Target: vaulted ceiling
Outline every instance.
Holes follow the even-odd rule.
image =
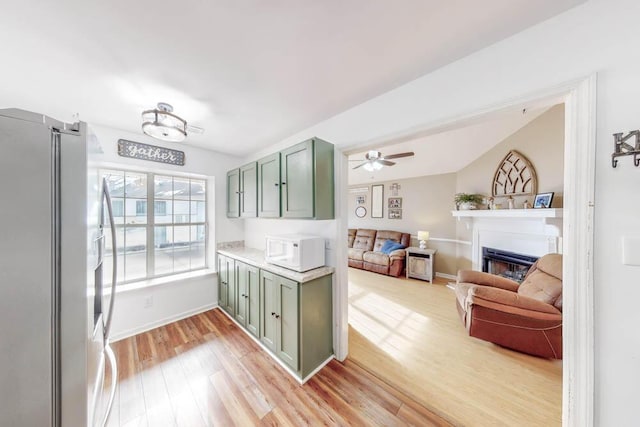
[[[175,112],[206,131],[203,135],[191,135],[185,143],[243,156],[312,125],[575,6],[584,0],[407,0],[399,1],[377,0],[305,0],[246,1],[194,0],[171,2],[165,0],[105,1],[68,0],[53,2],[22,0],[3,7],[0,17],[0,37],[3,41],[0,94],[0,108],[18,107],[50,115],[61,120],[72,121],[77,113],[81,120],[140,133],[140,112],[162,101],[174,104]]]
[[[397,164],[372,172],[367,171],[362,167],[352,169],[361,163],[366,152],[353,153],[349,157],[348,181],[349,185],[393,180],[457,172],[547,111],[550,107],[562,100],[554,99],[535,106],[524,109],[518,108],[492,113],[475,122],[462,125],[434,134],[413,138],[400,142],[372,148],[385,155],[413,151],[415,156],[391,160]]]

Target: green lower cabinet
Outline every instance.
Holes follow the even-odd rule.
[[[298,283],[291,280],[269,272],[260,270],[260,278],[262,301],[262,329],[260,338],[263,344],[273,352],[284,362],[296,372],[298,368]]]
[[[298,299],[298,283],[286,278],[276,276],[278,310],[275,317],[278,323],[276,329],[277,333],[276,342],[276,353],[278,357],[294,370],[298,370],[299,332]]]
[[[330,357],[333,352],[332,274],[301,283],[289,279],[227,256],[218,254],[219,306],[240,324],[248,333],[252,334],[276,357],[289,367],[299,379],[304,379]]]
[[[332,276],[328,275],[302,284],[260,269],[261,307],[261,328],[260,339],[263,344],[303,379],[333,354],[332,313]]]
[[[233,258],[228,257],[218,254],[218,302],[219,306],[232,316],[234,316],[235,310],[235,291],[236,285],[235,262]]]
[[[259,298],[260,293],[259,286],[259,268],[237,261],[236,262],[236,273],[237,291],[236,296],[237,300],[236,313],[236,320],[250,332],[255,336],[259,336],[259,309],[260,311]]]
[[[260,301],[260,341],[270,350],[275,353],[276,349],[277,331],[277,320],[275,317],[277,310],[277,299],[276,292],[277,286],[276,279],[276,275],[261,269],[259,275],[261,300]]]

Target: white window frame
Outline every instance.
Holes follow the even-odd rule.
[[[147,206],[146,213],[147,219],[146,224],[126,224],[127,214],[126,210],[127,198],[123,193],[122,202],[122,212],[125,219],[122,224],[116,224],[116,228],[123,230],[125,237],[127,228],[146,228],[146,276],[127,280],[123,273],[124,280],[119,282],[118,286],[125,285],[166,277],[209,269],[209,226],[208,221],[209,183],[206,178],[199,176],[177,175],[169,173],[161,173],[105,166],[98,169],[98,176],[100,180],[104,171],[111,171],[125,174],[138,174],[146,176],[146,182],[147,192],[145,201]],[[155,226],[185,227],[204,226],[205,231],[204,242],[204,266],[161,274],[155,274]],[[188,216],[190,222],[176,223],[173,217],[172,222],[155,224],[155,205],[157,201],[168,202],[164,199],[155,200],[155,176],[160,176],[183,180],[187,179],[200,181],[204,182],[204,221],[191,222],[191,211]],[[193,201],[190,194],[189,200],[185,200],[189,203],[189,211]],[[119,247],[123,247],[124,242],[117,242]],[[126,266],[126,253],[122,253],[123,257]],[[124,264],[120,268],[125,269]],[[174,213],[172,208],[172,217]],[[133,198],[137,200],[143,199]]]

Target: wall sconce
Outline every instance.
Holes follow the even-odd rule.
[[[427,231],[418,231],[418,235],[419,245],[420,249],[426,249],[426,242],[429,238],[429,232]]]

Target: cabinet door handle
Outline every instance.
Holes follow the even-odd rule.
[[[275,316],[275,312],[271,312],[271,315],[274,316]]]
[[[244,295],[244,298],[248,298],[249,296],[248,295]]]
[[[274,183],[275,186],[279,186],[279,183]]]
[[[281,316],[277,314],[275,315],[276,319],[277,319]]]
[[[286,185],[286,182],[282,182],[281,185],[284,185],[282,186]]]

